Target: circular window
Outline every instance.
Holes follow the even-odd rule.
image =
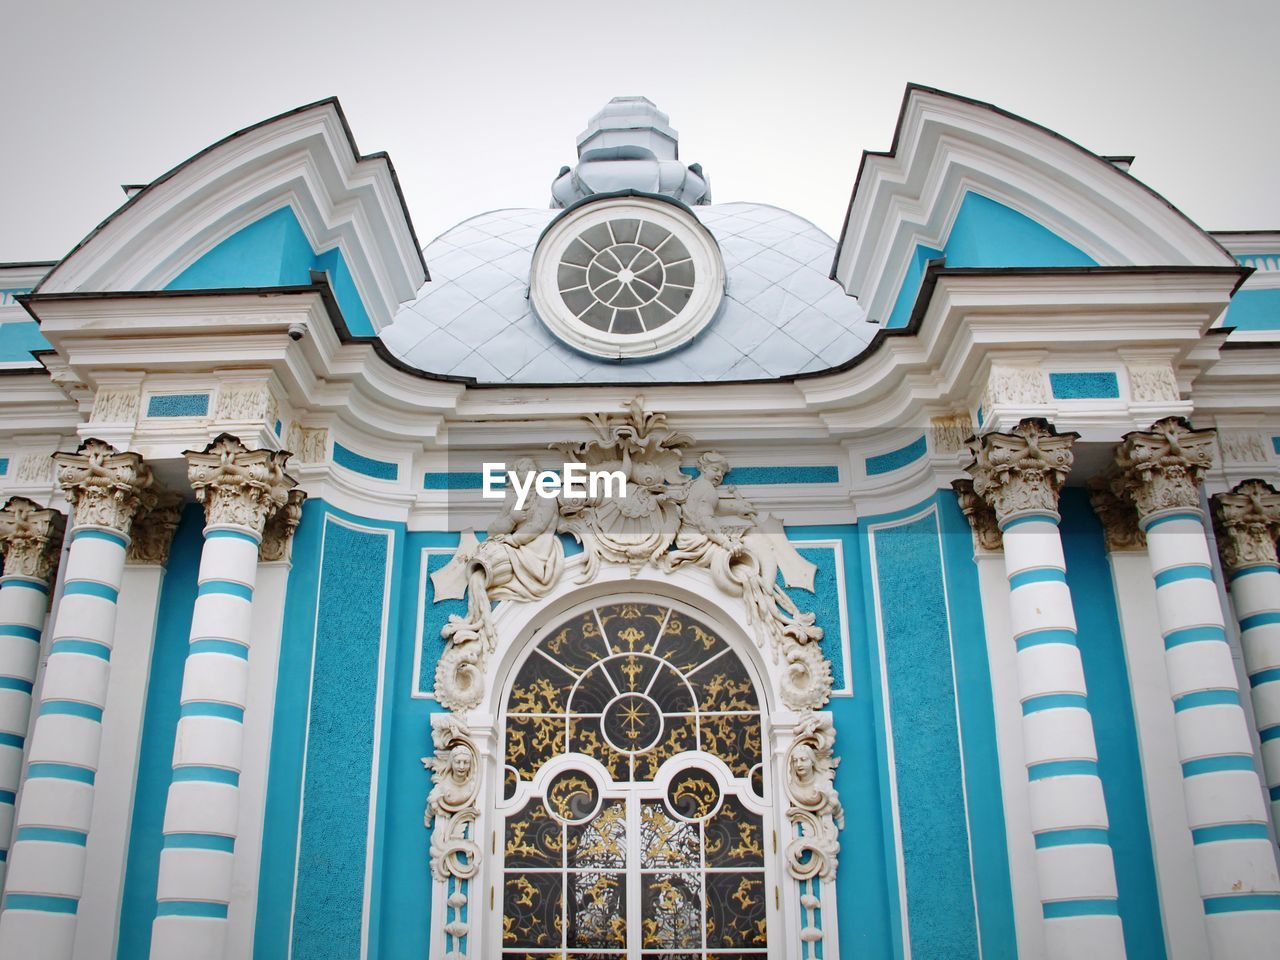
[[[615,359],[651,356],[674,349],[694,337],[714,315],[723,294],[724,268],[715,242],[697,220],[676,206],[627,198],[593,202],[572,211],[549,227],[534,254],[530,296],[540,318],[567,344],[593,355]]]

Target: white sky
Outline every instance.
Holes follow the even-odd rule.
[[[397,2],[135,0],[7,2],[1,7],[0,261],[59,258],[124,200],[118,184],[148,181],[212,142],[243,126],[328,95],[340,97],[361,150],[390,152],[423,243],[467,216],[503,206],[546,206],[551,181],[562,164],[573,164],[575,138],[589,116],[614,94],[645,94],[672,116],[685,162],[702,161],[717,201],[752,200],[794,209],[834,235],[840,227],[862,149],[887,149],[905,85],[915,81],[995,103],[1105,154],[1137,154],[1133,172],[1208,229],[1280,228],[1278,93],[1280,86],[1280,4],[1270,0],[1078,0],[1041,5],[1031,0],[828,2],[824,0],[653,0],[627,3],[472,0]]]

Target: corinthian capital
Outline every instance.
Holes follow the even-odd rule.
[[[53,458],[57,466],[57,480],[74,508],[74,522],[76,526],[94,526],[107,528],[123,534],[129,534],[134,516],[154,504],[153,479],[150,471],[137,453],[121,453],[104,441],[92,438],[84,441],[75,453],[54,453]]]
[[[301,520],[303,504],[307,495],[299,488],[295,487],[289,490],[286,501],[266,522],[259,550],[259,561],[278,561],[290,559],[292,538]]]
[[[49,583],[56,569],[65,526],[65,516],[59,511],[40,507],[37,503],[23,497],[12,497],[0,511],[0,550],[4,555],[4,574],[25,576]]]
[[[1213,523],[1224,568],[1229,574],[1248,566],[1277,563],[1276,539],[1280,534],[1280,493],[1263,480],[1251,479],[1240,483],[1231,492],[1215,495],[1211,500]]]
[[[973,478],[973,489],[994,511],[1000,524],[1021,514],[1042,513],[1057,515],[1058,496],[1073,463],[1072,445],[1079,434],[1073,433],[1059,434],[1046,420],[1036,418],[1022,420],[1010,433],[990,433],[969,442],[975,460],[966,468]]]
[[[976,543],[980,549],[988,551],[1000,551],[1003,547],[1002,536],[995,513],[988,503],[975,492],[973,480],[960,479],[952,482],[960,508],[972,527]]]
[[[1204,474],[1213,463],[1214,430],[1194,430],[1183,417],[1169,417],[1156,422],[1149,432],[1134,432],[1126,434],[1116,451],[1114,467],[1109,476],[1112,492],[1119,498],[1133,503],[1142,519],[1158,511],[1174,508],[1200,508],[1199,489]]]
[[[202,452],[186,451],[189,479],[198,501],[205,506],[206,526],[235,525],[262,533],[267,518],[283,506],[295,481],[284,473],[283,468],[290,454],[286,452],[248,449],[234,436],[222,433]]]
[[[1146,538],[1139,525],[1137,513],[1132,503],[1116,496],[1107,477],[1094,477],[1089,482],[1090,501],[1095,513],[1102,524],[1108,550],[1112,552],[1145,550]]]
[[[131,539],[126,558],[129,563],[163,566],[167,565],[173,537],[181,519],[183,500],[179,494],[171,492],[162,492],[157,494],[154,505],[136,517],[132,528]]]

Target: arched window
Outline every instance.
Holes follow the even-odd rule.
[[[506,704],[501,841],[501,940],[504,960],[555,956],[631,958],[637,960],[764,957],[772,903],[772,848],[760,702],[748,670],[722,637],[700,619],[668,603],[611,600],[568,618],[539,639],[518,672]]]

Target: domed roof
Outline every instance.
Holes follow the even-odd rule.
[[[834,367],[859,354],[879,328],[868,322],[858,302],[828,277],[836,247],[834,240],[798,215],[762,203],[725,203],[691,208],[718,244],[726,272],[726,292],[717,315],[691,342],[661,357],[621,362],[584,356],[558,339],[535,314],[529,300],[530,269],[535,248],[545,228],[564,210],[500,209],[469,219],[441,235],[423,250],[432,278],[380,334],[388,348],[409,365],[433,373],[475,378],[481,383],[569,383],[710,382],[772,379]]]

